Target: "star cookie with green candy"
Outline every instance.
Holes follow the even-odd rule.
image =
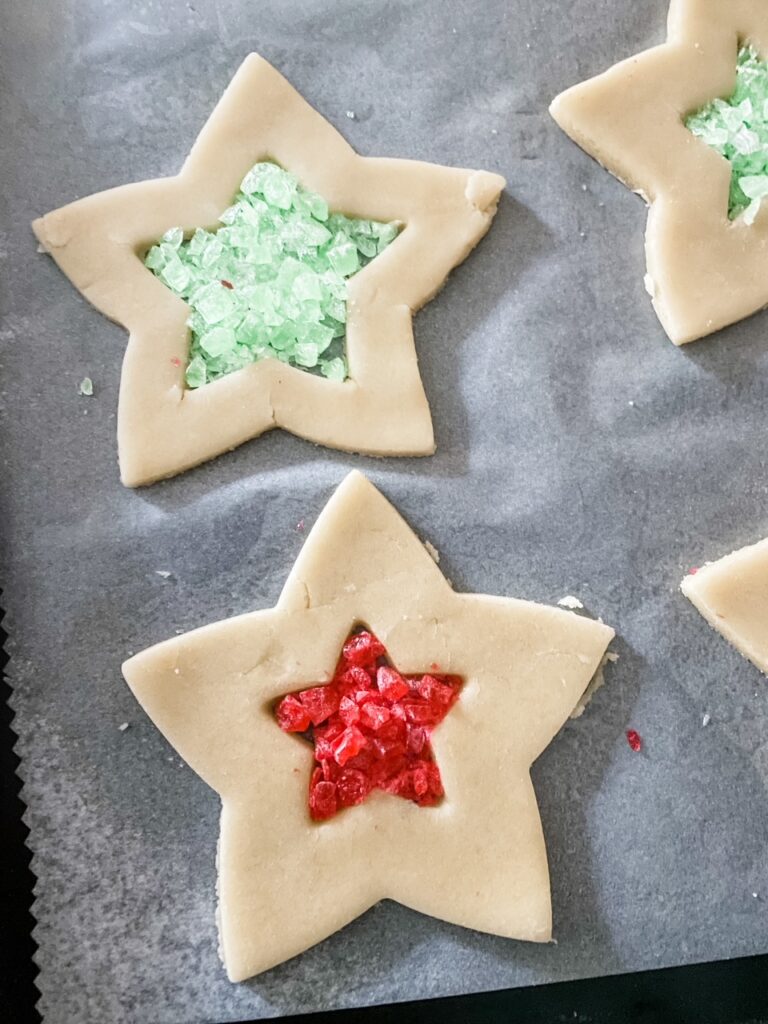
[[[127,185],[81,199],[37,220],[32,226],[42,246],[92,305],[129,329],[118,409],[118,447],[122,481],[129,486],[147,484],[202,463],[276,426],[321,445],[378,455],[426,455],[435,451],[432,422],[418,367],[412,329],[412,314],[431,299],[489,228],[505,181],[500,175],[404,160],[361,157],[264,59],[252,53],[242,64],[175,177]]]
[[[646,286],[662,325],[672,341],[679,345],[701,338],[768,306],[768,201],[768,119],[768,8],[763,0],[673,0],[669,9],[667,42],[625,60],[604,73],[563,92],[549,108],[556,121],[573,140],[649,203],[646,239]]]

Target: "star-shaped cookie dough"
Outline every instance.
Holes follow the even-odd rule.
[[[379,455],[426,455],[434,451],[432,423],[419,372],[412,331],[412,315],[440,289],[451,269],[464,259],[490,226],[504,182],[500,175],[403,160],[360,157],[267,61],[254,54],[246,58],[199,136],[178,176],[128,185],[81,199],[34,222],[37,239],[91,304],[130,330],[120,387],[118,442],[122,481],[133,487],[181,472],[277,426],[322,445]],[[216,229],[218,217],[231,202],[243,177],[257,161],[271,159],[296,176],[303,186],[322,195],[332,209],[352,216],[405,224],[395,242],[349,282],[346,333],[349,380],[332,382],[268,358],[193,391],[185,388],[184,373],[189,351],[188,306],[142,265],[143,254],[171,227]]]
[[[764,673],[768,675],[768,538],[756,544],[734,552],[689,574],[682,582],[681,589],[712,627],[718,631]]]
[[[731,164],[685,127],[685,119],[717,97],[726,98],[734,91],[738,48],[745,43],[768,55],[768,8],[763,0],[672,0],[668,21],[668,42],[621,62],[603,74],[567,90],[555,99],[549,110],[562,129],[599,162],[647,201],[650,207],[646,237],[647,285],[657,314],[671,341],[681,346],[750,315],[768,304],[768,205],[764,204],[753,224],[727,218]]]
[[[529,768],[568,717],[598,666],[613,633],[609,627],[563,610],[505,598],[455,593],[427,551],[391,505],[362,475],[353,471],[339,487],[316,522],[274,608],[216,623],[153,647],[124,663],[124,675],[143,708],[186,761],[221,797],[223,805],[219,851],[219,924],[224,962],[231,980],[242,980],[294,956],[339,929],[379,900],[390,898],[425,913],[475,929],[531,941],[547,941],[551,935],[551,907],[546,852]],[[314,757],[309,743],[281,731],[275,720],[275,702],[286,693],[331,680],[341,643],[361,623],[374,631],[402,673],[415,674],[434,664],[464,681],[459,700],[431,737],[445,796],[430,808],[376,790],[365,802],[321,822],[311,821],[306,798]]]

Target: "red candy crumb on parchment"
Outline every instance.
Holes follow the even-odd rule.
[[[285,695],[275,708],[277,723],[284,731],[303,734],[313,744],[316,764],[308,787],[310,816],[318,822],[331,817],[341,809],[361,803],[376,788],[427,807],[436,804],[445,793],[429,740],[432,730],[441,722],[458,698],[462,680],[458,676],[438,674],[403,675],[386,661],[386,649],[372,633],[364,631],[351,635],[345,644],[331,683]]]
[[[643,746],[642,739],[638,732],[633,729],[629,729],[626,733],[626,737],[629,745],[634,752],[640,752]]]

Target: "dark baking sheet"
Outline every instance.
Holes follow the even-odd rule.
[[[142,3],[62,1],[5,8],[1,41],[4,210],[2,365],[4,568],[19,741],[37,886],[39,984],[46,1023],[232,1020],[590,976],[768,951],[767,695],[760,675],[708,629],[676,589],[685,568],[766,535],[765,375],[768,364],[768,321],[763,314],[680,351],[666,341],[643,290],[643,205],[561,135],[545,110],[556,91],[663,37],[666,3],[609,2],[296,0]],[[218,962],[213,912],[218,802],[141,715],[118,671],[125,655],[183,629],[274,602],[300,545],[299,518],[310,524],[349,467],[363,468],[442,555],[441,565],[458,588],[552,602],[570,592],[619,630],[619,661],[583,718],[570,724],[533,769],[552,863],[556,945],[537,948],[462,930],[385,903],[308,953],[242,986],[229,985]],[[364,154],[403,156],[501,171],[510,183],[490,235],[414,323],[420,362],[436,425],[438,452],[431,460],[371,460],[318,449],[279,431],[167,484],[132,493],[118,484],[113,431],[124,331],[100,318],[35,247],[27,222],[72,198],[125,181],[174,172],[242,57],[253,48],[271,60]],[[633,756],[623,736],[630,725],[646,739],[644,755]],[[76,394],[85,374],[95,381],[93,399]]]

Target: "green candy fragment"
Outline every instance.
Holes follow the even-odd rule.
[[[686,119],[686,127],[729,161],[732,166],[728,214],[731,220],[743,213],[744,222],[751,225],[757,216],[763,199],[768,197],[768,62],[762,61],[751,45],[740,49],[737,60],[735,92],[726,100],[718,98]]]
[[[247,173],[232,205],[219,217],[222,226],[214,233],[198,227],[187,240],[181,227],[172,228],[146,253],[145,265],[170,289],[188,303],[191,311],[188,323],[191,333],[190,357],[185,373],[187,387],[195,389],[260,359],[272,358],[338,382],[348,377],[345,351],[347,280],[380,254],[398,236],[399,225],[353,218],[330,212],[325,199],[304,189],[294,177],[273,162],[259,162]]]
[[[196,355],[190,361],[186,369],[185,376],[186,383],[189,388],[196,388],[201,386],[206,383],[207,378],[205,361],[201,355]]]
[[[85,376],[78,386],[78,392],[80,395],[90,397],[94,392],[92,379]]]

